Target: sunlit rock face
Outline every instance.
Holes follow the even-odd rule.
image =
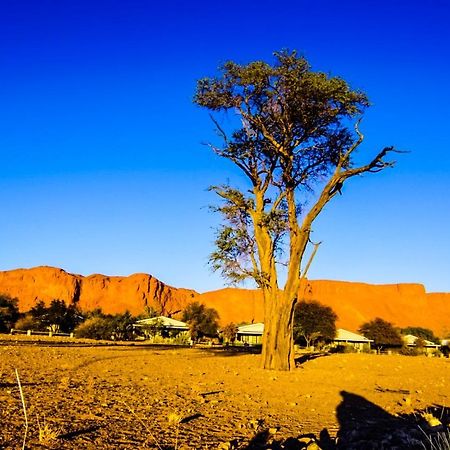
[[[68,273],[61,269],[49,267],[37,267],[30,269],[22,269],[0,272],[0,292],[18,298],[20,309],[25,311],[31,308],[39,298],[48,304],[52,299],[60,299],[70,303],[76,302],[82,310],[91,310],[99,307],[106,313],[114,313],[123,312],[127,310],[136,315],[142,313],[147,306],[155,309],[165,315],[177,315],[186,305],[193,301],[199,301],[218,310],[221,324],[264,321],[262,295],[254,290],[228,288],[200,294],[192,290],[176,288],[167,285],[148,274],[135,274],[127,277],[107,276],[96,274],[85,277]],[[338,281],[317,280],[305,282],[298,296],[307,300],[315,300],[332,307],[339,317],[337,326],[349,330],[356,331],[361,324],[376,317],[380,317],[391,322],[400,327],[413,326],[420,326],[432,329],[439,336],[450,332],[450,293],[426,293],[424,286],[419,284],[402,284],[380,285]]]
[[[450,332],[450,293],[426,293],[423,285],[417,284],[401,284],[379,285],[351,282],[322,280],[306,281],[299,295],[299,299],[316,300],[323,304],[330,306],[338,315],[337,326],[355,332],[363,323],[378,317],[385,319],[400,327],[419,326],[432,329],[437,335],[444,335]],[[200,295],[199,300],[217,309],[220,313],[223,322],[238,321],[258,322],[263,321],[263,308],[261,296],[256,291],[237,289],[225,289],[211,292]]]
[[[135,274],[128,277],[113,277],[96,274],[85,277],[68,273],[61,269],[49,267],[37,267],[30,269],[22,269],[0,272],[0,292],[19,299],[19,306],[21,311],[29,310],[38,300],[43,300],[47,305],[54,299],[64,300],[68,304],[77,303],[82,310],[92,310],[99,307],[106,313],[116,313],[128,310],[133,314],[141,314],[147,305],[167,315],[174,314],[182,309],[198,295],[195,291],[170,287],[148,274]]]

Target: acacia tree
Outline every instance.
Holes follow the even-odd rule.
[[[376,318],[373,320],[362,324],[358,331],[364,336],[369,339],[373,340],[375,345],[379,352],[385,346],[397,346],[402,345],[403,342],[400,334],[392,324],[380,318]]]
[[[195,342],[204,336],[213,336],[217,334],[219,314],[215,309],[206,307],[204,304],[197,302],[192,302],[186,306],[182,313],[182,320],[188,324],[191,337],[191,339]]]
[[[369,104],[366,94],[352,89],[343,79],[312,71],[306,59],[293,52],[283,51],[275,54],[275,64],[258,61],[243,65],[232,62],[224,63],[220,76],[198,80],[194,102],[214,113],[234,112],[222,126],[217,116],[210,115],[223,142],[221,146],[210,145],[216,154],[233,162],[245,175],[250,184],[241,190],[228,184],[211,187],[224,202],[215,209],[223,215],[224,223],[218,231],[216,239],[216,250],[211,256],[212,267],[233,283],[252,278],[261,290],[264,298],[265,324],[262,355],[262,367],[270,369],[288,370],[294,367],[292,326],[294,309],[308,265],[302,270],[302,264],[309,241],[313,223],[328,202],[340,192],[347,179],[368,172],[378,172],[395,164],[385,160],[387,154],[394,151],[393,147],[386,147],[365,165],[357,165],[354,161],[354,153],[364,139],[358,127],[362,112]],[[280,263],[286,265],[282,282],[280,276]]]
[[[319,338],[331,340],[335,338],[336,334],[336,324],[337,316],[331,307],[322,304],[316,301],[304,302],[306,301],[301,301],[295,306],[294,323],[294,339],[298,341],[299,337],[304,339],[308,348]]]

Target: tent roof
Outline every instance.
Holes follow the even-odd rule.
[[[239,327],[238,328],[238,334],[239,334],[262,335],[264,331],[264,323],[253,323],[255,324],[243,325]]]
[[[339,328],[337,331],[334,341],[355,342],[368,343],[373,341],[363,336],[349,331],[344,329]]]
[[[188,325],[184,322],[180,321],[167,317],[163,316],[158,316],[160,317],[156,317],[139,320],[136,323],[137,326],[142,326],[155,324],[155,322],[159,322],[163,326],[166,328],[184,329],[187,330],[189,329]]]
[[[415,345],[416,340],[420,338],[414,335],[409,334],[407,335],[402,336],[404,342],[408,345]],[[431,341],[424,339],[423,340],[426,346],[439,346],[439,344],[437,344]]]

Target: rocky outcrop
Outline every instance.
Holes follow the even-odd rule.
[[[97,274],[85,277],[68,273],[61,269],[49,267],[38,267],[30,269],[22,269],[0,272],[0,292],[19,299],[19,309],[26,312],[39,300],[49,303],[54,299],[64,300],[67,304],[76,303],[83,310],[92,310],[96,308],[101,308],[103,312],[112,314],[122,312],[127,310],[136,315],[142,313],[147,306],[155,309],[163,314],[170,315],[181,310],[198,295],[195,291],[186,289],[178,289],[165,284],[148,274],[135,274],[128,277],[112,277]]]
[[[419,284],[399,284],[379,285],[351,282],[323,280],[314,280],[308,282],[298,297],[307,300],[316,300],[323,304],[330,306],[338,316],[337,326],[352,331],[357,331],[360,325],[377,317],[387,320],[400,327],[419,326],[432,329],[437,335],[444,336],[450,332],[450,293],[426,293],[424,286]],[[263,307],[261,295],[257,291],[240,289],[223,289],[212,292],[199,295],[198,300],[218,310],[223,322],[238,321],[256,322],[263,321]]]
[[[136,315],[142,313],[147,305],[166,315],[174,315],[192,301],[196,300],[216,309],[219,313],[222,324],[263,321],[263,307],[261,293],[255,290],[228,288],[200,294],[192,290],[175,288],[167,285],[148,274],[136,274],[126,277],[95,275],[85,277],[68,273],[61,269],[49,267],[38,267],[30,269],[22,269],[0,272],[0,292],[18,298],[20,309],[25,311],[31,308],[39,298],[47,303],[54,299],[61,299],[69,303],[77,303],[82,310],[90,310],[100,308],[107,313],[118,313],[127,310]],[[419,284],[405,284],[375,285],[362,283],[322,280],[307,281],[299,297],[309,300],[317,300],[322,303],[331,306],[338,316],[338,326],[355,332],[361,324],[376,317],[380,317],[401,327],[412,326],[420,326],[432,329],[436,334],[442,336],[450,332],[450,293],[426,293],[424,286]]]

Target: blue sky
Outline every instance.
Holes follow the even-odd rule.
[[[207,210],[214,198],[205,188],[228,179],[241,184],[244,179],[231,164],[214,156],[202,143],[215,138],[207,113],[191,103],[197,78],[214,74],[218,66],[229,58],[242,63],[257,59],[271,60],[271,52],[285,48],[296,49],[307,57],[315,69],[344,77],[354,87],[366,91],[373,104],[360,127],[367,137],[361,149],[361,159],[389,144],[411,152],[398,157],[397,168],[351,181],[315,224],[313,239],[324,241],[310,271],[310,278],[351,280],[378,283],[423,282],[429,291],[450,291],[450,159],[449,116],[450,34],[448,30],[450,7],[447,1],[357,1],[213,2],[83,1],[73,2],[4,0],[0,17],[0,201],[2,216],[0,223],[0,270],[41,265],[59,266],[72,273],[121,275],[149,272],[168,284],[204,291],[222,287],[225,282],[206,265],[218,219]]]

